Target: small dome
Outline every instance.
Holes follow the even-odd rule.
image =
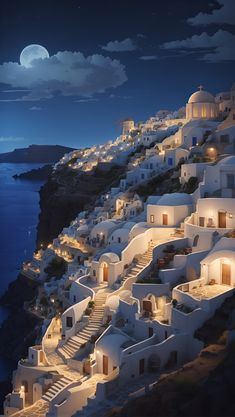
[[[215,100],[214,96],[210,93],[206,91],[202,90],[202,87],[200,87],[200,90],[196,92],[191,95],[188,101],[188,103],[214,103],[215,101]]]
[[[111,252],[107,252],[107,253],[102,254],[100,258],[100,262],[116,263],[120,261],[119,256],[115,253]]]
[[[190,195],[185,193],[173,193],[169,194],[164,194],[159,200],[157,204],[157,205],[162,206],[172,206],[191,205],[192,203],[192,199]]]
[[[216,164],[218,165],[235,165],[235,156],[229,156],[227,157],[226,157],[221,160]]]

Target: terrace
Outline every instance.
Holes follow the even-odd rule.
[[[205,285],[201,287],[200,286],[195,288],[190,289],[189,294],[193,296],[195,298],[199,300],[205,299],[209,299],[217,296],[226,292],[232,288],[232,287],[227,285],[213,284],[208,284],[210,285]]]

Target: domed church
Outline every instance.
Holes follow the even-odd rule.
[[[197,119],[214,119],[218,117],[219,111],[218,105],[215,101],[215,97],[210,93],[204,90],[202,86],[199,86],[199,91],[196,92],[191,95],[186,106],[186,117],[188,120]]]

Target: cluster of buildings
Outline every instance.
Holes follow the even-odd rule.
[[[234,291],[235,277],[235,84],[230,92],[214,96],[200,88],[190,97],[186,106],[186,117],[180,112],[180,118],[165,112],[136,127],[133,121],[128,119],[123,122],[123,133],[116,141],[64,156],[54,169],[60,169],[64,163],[72,169],[85,169],[101,162],[128,163],[126,175],[120,181],[119,186],[100,196],[91,212],[79,212],[77,217],[46,249],[36,252],[31,262],[24,265],[22,273],[40,282],[44,292],[51,302],[51,308],[44,322],[42,339],[38,345],[30,347],[27,358],[20,361],[13,377],[13,390],[6,398],[4,405],[4,416],[24,416],[27,410],[43,410],[44,416],[53,417],[89,415],[103,406],[113,392],[128,383],[138,380],[150,372],[155,373],[157,377],[165,369],[172,369],[194,358],[203,347],[203,343],[194,337],[195,332]],[[171,178],[178,178],[179,191],[160,195],[149,195],[144,200],[136,192],[138,185],[148,186],[148,181],[170,172]],[[48,281],[45,269],[58,254],[67,264],[67,271],[62,278]],[[182,192],[192,179],[197,179],[196,188],[190,193]],[[57,297],[63,309],[56,315],[52,305]]]

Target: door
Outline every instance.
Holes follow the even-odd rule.
[[[148,330],[149,336],[150,337],[154,336],[153,335],[153,328],[151,327],[148,328],[149,332]]]
[[[235,188],[234,175],[232,174],[227,174],[227,188],[231,188],[233,189]]]
[[[144,359],[140,359],[139,362],[139,373],[140,375],[144,373],[145,363],[145,359],[143,358]]]
[[[152,304],[150,300],[143,300],[143,310],[148,312],[152,313]]]
[[[108,266],[105,262],[103,265],[103,281],[107,282],[108,280]]]
[[[231,285],[231,265],[227,264],[222,264],[222,284],[227,285]]]
[[[173,158],[168,158],[168,164],[169,166],[173,166]]]
[[[164,225],[168,225],[168,215],[167,214],[163,214],[162,217],[162,224]]]
[[[105,355],[103,355],[103,374],[108,375],[108,357]]]
[[[226,228],[226,213],[224,212],[219,212],[218,215],[218,227],[221,228]]]
[[[196,146],[197,144],[197,137],[192,137],[192,146]]]
[[[205,217],[199,217],[199,226],[204,227],[205,221]]]

